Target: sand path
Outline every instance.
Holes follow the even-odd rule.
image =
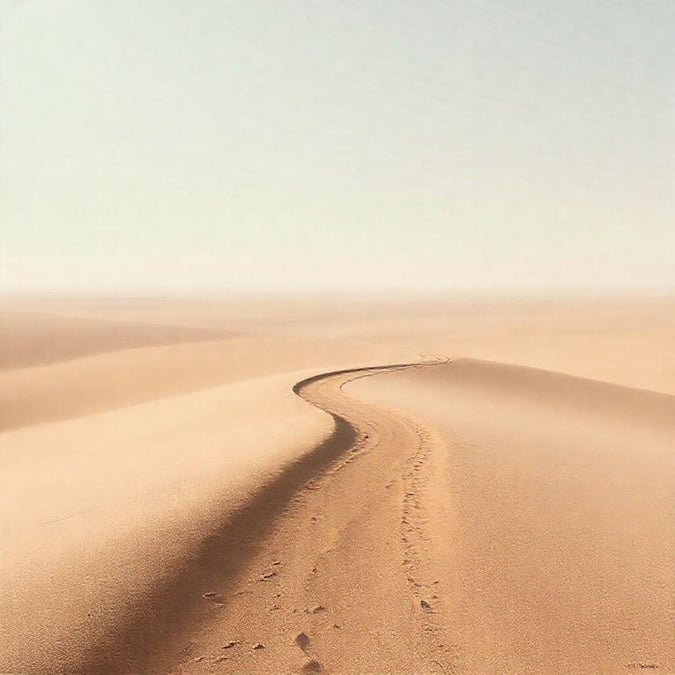
[[[185,672],[280,671],[380,672],[384,671],[514,673],[672,671],[672,601],[674,586],[672,573],[673,397],[525,368],[467,361],[449,364],[420,364],[327,374],[300,383],[295,389],[304,399],[333,415],[337,426],[328,444],[303,460],[315,462],[307,480],[280,501],[266,494],[264,510],[252,515],[247,555],[235,572],[213,586],[222,603],[205,602],[198,626],[178,641],[184,650],[173,670]],[[253,522],[274,522],[260,539]]]
[[[675,397],[542,370],[482,361],[458,360],[450,364],[359,380],[347,388],[350,395],[400,410],[436,430],[440,441],[433,448],[441,450],[427,486],[431,566],[437,573],[439,593],[449,610],[443,613],[442,642],[457,644],[457,670],[470,673],[588,673],[675,672],[675,634],[672,623],[675,612],[675,451]]]
[[[264,507],[251,521],[249,548],[255,546],[255,553],[237,573],[212,590],[226,599],[222,605],[204,602],[203,627],[189,637],[178,671],[260,670],[293,671],[321,668],[353,672],[378,670],[451,671],[455,656],[451,645],[441,644],[442,608],[428,554],[426,490],[435,440],[431,432],[405,417],[349,397],[342,392],[345,383],[386,371],[427,366],[406,365],[331,374],[307,380],[295,387],[304,399],[329,412],[336,420],[335,431],[327,446],[318,450],[323,468],[313,456],[315,474],[290,498],[273,490],[265,496]],[[266,522],[272,513],[281,514],[271,531],[262,542],[256,537],[254,522]]]
[[[327,323],[302,330],[302,311],[290,321],[286,304],[271,309],[200,307],[190,320],[172,309],[163,319],[144,304],[118,325],[85,317],[3,315],[0,336],[4,372],[0,389],[0,504],[1,522],[0,669],[4,672],[168,672],[292,671],[321,668],[327,671],[544,672],[592,673],[674,672],[675,408],[672,362],[672,312],[649,305],[637,312],[614,307],[615,316],[554,306],[546,316],[532,308],[483,310],[441,305],[399,309],[377,321],[364,305],[348,309],[364,326],[346,326],[342,335],[332,305],[319,306]],[[476,356],[430,367],[386,367],[337,372],[337,368],[415,360],[419,350]],[[157,325],[136,327],[140,317]],[[258,325],[271,333],[249,334]]]

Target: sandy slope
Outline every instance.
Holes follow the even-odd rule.
[[[16,514],[13,519],[3,518],[0,602],[0,671],[5,672],[94,670],[96,665],[126,669],[167,629],[167,612],[189,617],[190,601],[209,589],[201,588],[206,579],[190,577],[193,562],[208,537],[218,533],[230,516],[264,481],[274,477],[286,463],[315,446],[331,431],[328,419],[304,405],[289,391],[297,375],[287,375],[226,386],[98,415],[3,433],[0,437],[1,481],[0,512]]]
[[[138,322],[109,321],[92,318],[78,318],[18,311],[0,311],[0,362],[4,371],[56,362],[72,358],[143,346],[212,340],[229,336],[226,331],[183,326],[176,326]]]
[[[84,671],[137,668],[191,616],[191,602],[201,602],[207,558],[214,554],[213,540],[260,490],[331,433],[331,419],[303,402],[291,390],[304,368],[359,363],[380,353],[385,360],[399,356],[400,351],[321,340],[253,336],[194,342],[195,335],[188,332],[181,337],[189,342],[161,345],[164,331],[103,321],[120,340],[102,342],[99,353],[92,354],[91,326],[65,350],[45,328],[39,346],[36,338],[13,344],[16,364],[30,362],[36,352],[46,364],[9,369],[0,380],[1,421],[5,430],[0,435],[0,523],[3,545],[0,551],[0,672]],[[34,322],[53,327],[57,333],[73,326],[69,319],[45,316]],[[138,333],[158,339],[160,344],[128,349]],[[5,334],[18,334],[26,322],[21,316],[19,329],[5,326]],[[239,541],[219,553],[228,557],[237,549]]]
[[[230,600],[201,629],[185,635],[185,653],[176,670],[191,672],[273,671],[290,672],[315,668],[352,672],[436,670],[435,658],[445,663],[453,656],[436,647],[436,620],[419,605],[423,595],[419,583],[429,584],[425,552],[419,538],[421,516],[414,497],[432,441],[427,432],[405,418],[341,395],[341,384],[369,373],[341,374],[308,383],[301,392],[304,398],[355,423],[353,432],[343,431],[334,450],[334,461],[300,488],[290,507],[281,512],[270,535],[261,542],[256,555],[237,581],[216,588]],[[302,633],[309,638],[308,645],[295,640]],[[265,649],[253,649],[258,642]]]
[[[312,294],[170,298],[134,298],[78,296],[22,297],[0,296],[0,309],[13,313],[29,311],[43,313],[68,321],[102,319],[129,326],[140,323],[166,327],[236,334],[284,334],[290,338],[327,338],[335,344],[343,341],[385,345],[457,358],[468,357],[542,368],[633,387],[675,394],[675,297],[616,296],[612,297],[496,297],[461,294],[397,294],[373,296],[317,295]]]
[[[341,373],[309,380],[293,394],[293,384],[313,373],[420,359],[416,352],[469,353],[674,392],[668,303],[588,306],[492,305],[475,308],[434,302],[372,304],[250,301],[187,303],[160,301],[77,302],[40,300],[49,315],[27,317],[12,304],[2,318],[0,352],[6,356],[0,386],[0,575],[0,671],[211,672],[246,670],[391,670],[454,672],[632,672],[648,665],[674,672],[672,631],[675,404],[672,396],[534,369],[476,361]]]
[[[185,654],[176,669],[182,672],[283,671],[399,671],[491,673],[592,672],[620,673],[657,665],[663,673],[673,671],[672,599],[675,586],[672,574],[673,442],[674,398],[536,370],[462,360],[453,364],[338,375],[309,384],[302,396],[352,422],[358,438],[332,466],[304,487],[290,509],[285,510],[238,581],[217,588],[231,600],[202,627],[183,638]],[[304,633],[309,642],[299,646],[295,638]]]
[[[426,486],[430,519],[427,529],[441,594],[445,602],[444,635],[456,645],[461,669],[470,672],[629,672],[640,665],[657,665],[660,672],[675,672],[675,637],[672,624],[675,593],[673,558],[675,551],[675,398],[546,372],[477,361],[460,361],[451,365],[360,380],[348,392],[416,415],[439,431],[444,448],[437,471]]]
[[[350,342],[337,343],[329,340],[304,337],[292,338],[280,336],[251,335],[230,337],[216,341],[187,342],[183,344],[159,345],[119,350],[38,366],[9,370],[0,380],[0,430],[86,415],[233,382],[312,367],[346,365],[377,360],[399,359],[409,354],[397,349],[372,347]]]

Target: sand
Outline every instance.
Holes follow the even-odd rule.
[[[675,466],[675,300],[667,298],[349,298],[343,297],[109,298],[93,297],[5,297],[1,303],[0,525],[4,542],[0,555],[0,672],[155,672],[310,671],[523,672],[675,672],[673,631]]]
[[[673,521],[675,462],[675,398],[539,370],[461,359],[446,366],[361,381],[347,392],[405,410],[439,432],[444,449],[422,490],[427,511],[434,514],[423,530],[431,542],[429,570],[440,582],[434,588],[442,600],[442,638],[457,645],[459,665],[467,672],[623,672],[636,664],[653,664],[666,673],[674,670],[675,638],[672,628],[674,579],[675,525]]]

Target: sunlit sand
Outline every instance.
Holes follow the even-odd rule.
[[[675,393],[673,300],[666,299],[552,300],[395,298],[126,300],[6,297],[3,302],[0,460],[3,526],[0,669],[7,672],[99,672],[251,670],[436,670],[474,672],[622,672],[647,665],[672,671],[673,528]]]

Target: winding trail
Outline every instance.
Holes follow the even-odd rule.
[[[439,360],[329,372],[296,383],[294,393],[331,416],[335,426],[327,438],[272,478],[207,544],[176,585],[182,592],[171,596],[180,621],[155,639],[154,656],[126,672],[511,672],[628,673],[644,668],[672,672],[672,447],[675,398],[541,370],[488,362]]]
[[[295,393],[332,416],[336,426],[330,439],[296,465],[293,494],[271,485],[247,519],[252,531],[242,528],[228,537],[231,553],[240,552],[236,571],[214,591],[221,602],[204,602],[198,630],[183,640],[184,650],[173,666],[176,671],[209,672],[241,670],[308,671],[320,668],[335,671],[382,671],[393,670],[453,672],[457,656],[454,646],[442,643],[443,609],[429,552],[427,485],[433,472],[434,449],[439,442],[432,431],[394,412],[349,397],[342,391],[347,382],[393,371],[434,366],[436,361],[354,369],[315,376],[296,384]],[[268,532],[256,532],[255,525],[265,518],[272,522]]]

